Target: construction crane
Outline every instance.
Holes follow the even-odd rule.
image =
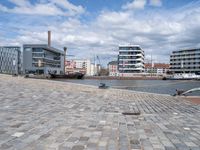
[[[100,76],[100,71],[101,63],[98,55],[97,57],[96,57],[98,61],[97,68],[97,75]],[[99,65],[99,70],[98,67],[98,63]]]

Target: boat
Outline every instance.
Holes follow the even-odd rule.
[[[76,72],[78,73],[72,73],[60,75],[56,74],[50,74],[51,79],[52,78],[56,78],[69,79],[83,79],[84,78],[84,74],[82,73]]]
[[[181,73],[179,74],[175,74],[171,76],[167,77],[164,77],[163,80],[200,80],[200,75],[193,73]]]
[[[40,74],[42,75],[32,74],[25,74],[24,78],[25,77],[26,78],[30,78],[45,79],[47,78],[52,79],[58,79],[56,78],[63,79],[82,79],[84,78],[84,74],[80,73],[76,73],[62,74],[49,73],[48,75]]]

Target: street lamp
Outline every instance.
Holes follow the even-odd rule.
[[[14,71],[16,63],[15,58],[13,61],[12,74],[14,75],[15,74]]]
[[[63,68],[64,73],[64,75],[66,70],[65,69],[65,65],[66,57],[67,47],[62,48],[64,49],[64,70]]]
[[[39,69],[42,65],[42,64],[41,60],[38,60],[38,76],[39,74]]]

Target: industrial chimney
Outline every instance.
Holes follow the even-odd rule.
[[[51,45],[51,31],[48,31],[48,47],[52,46]]]

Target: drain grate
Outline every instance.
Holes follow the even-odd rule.
[[[138,112],[124,112],[121,114],[126,115],[140,115],[142,113]]]

